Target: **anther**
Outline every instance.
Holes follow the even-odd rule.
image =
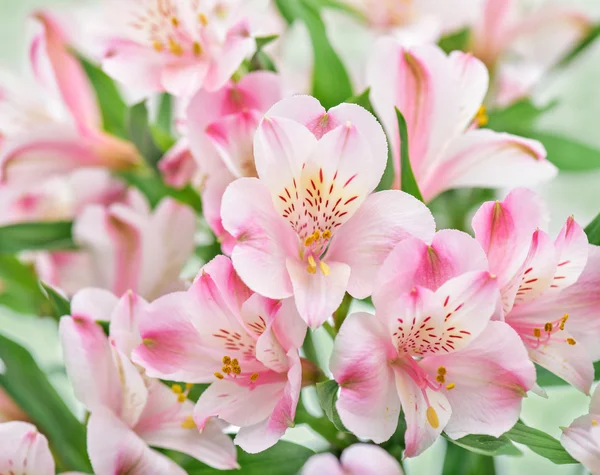
[[[560,327],[559,325],[560,330],[564,330],[565,325],[569,317],[569,314],[567,313],[565,313],[560,323]]]
[[[235,375],[237,375],[241,374],[241,368],[238,366],[234,366],[232,370]]]
[[[239,362],[237,358],[236,360],[235,358],[231,360],[231,365],[234,367],[239,366]]]
[[[229,366],[223,366],[222,369],[223,373],[228,374],[230,374],[232,370],[233,369]]]
[[[438,369],[438,374],[441,375],[445,375],[447,372],[446,368],[442,366],[441,365]]]
[[[224,375],[218,372],[215,372],[214,375],[216,378],[221,380],[224,379]]]
[[[222,363],[225,365],[227,365],[231,364],[231,358],[228,356],[224,356],[222,359]]]
[[[486,107],[483,105],[481,105],[477,112],[475,116],[475,122],[476,120],[478,127],[482,127],[488,124],[489,120],[489,118],[486,112]]]
[[[181,45],[172,38],[169,38],[169,49],[171,53],[177,56],[179,56],[183,55],[183,49]]]
[[[200,56],[202,53],[202,47],[198,41],[194,42],[192,47],[194,55],[196,56]]]
[[[177,384],[173,384],[171,387],[172,391],[176,394],[182,394],[183,390],[181,385]]]
[[[198,15],[198,19],[199,23],[205,26],[208,24],[208,19],[206,15],[202,13],[199,13]]]
[[[328,229],[324,231],[322,236],[324,240],[325,239],[330,239],[332,235],[331,231]]]
[[[187,391],[191,390],[194,386],[194,384],[192,383],[186,383],[186,385],[185,386]]]
[[[541,336],[541,332],[540,328],[534,328],[533,331],[534,336],[538,338],[542,337]]]
[[[575,345],[577,341],[572,338],[567,338],[566,340],[569,345]]]
[[[598,425],[598,421],[595,419],[594,418],[591,422],[593,426],[597,426]]]
[[[304,245],[307,247],[314,243],[314,238],[311,234],[311,236],[307,237],[304,242]]]
[[[328,265],[324,262],[322,260],[319,264],[321,270],[324,276],[328,276],[330,273],[330,269]]]
[[[454,389],[455,385],[454,383],[451,383],[447,385],[446,388],[447,390],[451,390]]]
[[[436,412],[434,408],[430,406],[427,409],[426,413],[427,419],[430,425],[435,429],[439,427],[439,420]]]
[[[549,322],[546,322],[544,326],[544,330],[549,333],[551,333],[553,329],[553,324]]]
[[[194,421],[192,416],[190,415],[191,416],[187,416],[181,424],[181,427],[187,429],[192,429],[197,427]]]
[[[320,230],[318,229],[316,229],[313,234],[313,236],[315,240],[319,240],[321,236]]]
[[[250,380],[254,382],[255,381],[258,379],[259,375],[259,373],[254,373],[250,376]]]
[[[440,383],[445,383],[445,376],[443,374],[439,374],[436,376],[436,380]]]
[[[172,17],[171,20],[172,25],[176,27],[180,26],[179,25],[179,21],[176,17]]]
[[[163,44],[157,41],[154,41],[153,43],[153,47],[157,52],[161,52],[164,48]]]
[[[183,393],[178,395],[178,402],[182,403],[187,400],[187,396]]]

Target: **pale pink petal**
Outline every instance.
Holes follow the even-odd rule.
[[[450,67],[453,69],[453,75],[458,78],[459,82],[460,110],[460,118],[457,124],[457,129],[462,131],[468,127],[473,120],[484,101],[488,89],[489,81],[489,77],[488,72],[484,64],[470,53],[464,53],[461,51],[453,51],[449,56]]]
[[[563,434],[561,438],[561,443],[570,455],[590,470],[592,475],[598,475],[600,472],[596,471],[600,465],[600,427],[598,423],[597,415],[587,415],[578,418],[566,429],[563,430]]]
[[[511,33],[511,29],[515,20],[517,0],[484,0],[483,7],[481,13],[481,18],[474,24],[473,39],[473,47],[475,54],[487,64],[492,65],[496,62],[500,54],[503,53],[512,40]]]
[[[420,202],[408,194],[394,190],[377,192],[369,196],[357,211],[336,233],[327,252],[327,259],[348,264],[352,268],[347,291],[356,298],[365,298],[371,295],[376,285],[377,276],[382,264],[397,244],[412,236],[429,241],[433,236],[435,229],[435,223],[429,210]]]
[[[588,258],[588,240],[586,234],[573,217],[569,217],[554,242],[556,249],[558,260],[556,275],[554,276],[551,288],[553,292],[561,290],[573,284],[578,280],[586,265]]]
[[[558,170],[553,164],[546,160],[546,151],[540,142],[504,133],[500,133],[485,129],[479,129],[470,131],[454,140],[444,155],[444,159],[427,179],[419,181],[420,189],[426,201],[448,189],[466,187],[479,187],[532,186],[547,181],[555,176]]]
[[[120,300],[113,294],[107,290],[96,288],[85,288],[74,295],[71,301],[71,315],[75,317],[79,316],[87,318],[88,320],[101,321],[110,321],[114,310]]]
[[[55,475],[55,464],[45,436],[38,432],[37,428],[33,425],[25,422],[15,421],[0,424],[0,473],[13,474]]]
[[[597,385],[592,395],[592,398],[590,402],[590,407],[589,412],[592,414],[600,414],[600,385]]]
[[[170,186],[177,188],[181,188],[192,182],[195,176],[198,172],[198,167],[191,153],[188,137],[184,137],[179,139],[165,154],[158,164],[158,167],[162,174],[164,181]]]
[[[187,97],[195,93],[203,85],[209,70],[209,64],[205,61],[201,61],[184,59],[171,64],[165,64],[161,70],[160,77],[161,89],[177,97]]]
[[[236,450],[230,437],[223,433],[224,424],[212,420],[207,422],[201,433],[195,425],[189,424],[194,407],[192,402],[188,400],[179,403],[178,396],[170,388],[156,380],[150,385],[148,402],[135,428],[135,432],[148,444],[152,446],[173,450],[187,454],[217,469],[233,469],[238,467],[236,460]]]
[[[251,178],[242,178],[230,184],[223,196],[221,214],[224,228],[238,240],[232,252],[233,265],[244,282],[254,291],[271,298],[286,298],[292,294],[292,287],[285,262],[287,257],[297,255],[298,239],[288,223],[274,209],[270,193],[261,181]]]
[[[129,358],[133,349],[142,342],[139,331],[139,324],[141,316],[148,306],[147,302],[139,296],[130,291],[121,298],[115,306],[110,321],[110,335],[111,339],[119,350]]]
[[[301,317],[311,328],[316,328],[324,323],[340,305],[346,291],[351,271],[350,267],[344,263],[328,261],[326,265],[329,269],[327,275],[319,271],[312,273],[308,271],[306,263],[291,257],[285,261],[293,289],[295,302]]]
[[[273,117],[280,117],[290,119],[303,125],[310,130],[318,140],[327,132],[340,125],[340,123],[329,118],[327,112],[324,107],[320,104],[319,100],[312,96],[299,94],[284,98],[276,103],[267,111],[267,115]]]
[[[306,323],[302,319],[299,314],[293,298],[289,298],[282,301],[274,318],[272,329],[281,345],[288,351],[292,348],[300,348],[304,341],[306,335],[307,329]]]
[[[229,171],[223,167],[219,172],[213,173],[207,180],[202,195],[202,200],[204,217],[221,245],[222,252],[227,255],[230,255],[236,242],[234,237],[225,230],[223,226],[221,216],[222,198],[227,186],[236,179]]]
[[[112,358],[111,348],[101,326],[88,318],[75,315],[74,317],[62,317],[59,326],[59,334],[65,362],[66,369],[76,396],[89,410],[94,410],[98,407],[105,406],[117,412],[120,410],[121,399],[121,388],[118,374]]]
[[[467,234],[456,230],[441,230],[434,235],[430,245],[420,239],[410,238],[406,239],[396,246],[380,268],[376,289],[373,294],[373,301],[377,309],[384,307],[387,296],[409,291],[416,286],[424,287],[434,291],[451,278],[456,277],[466,272],[486,270],[488,266],[486,256],[477,241]]]
[[[396,389],[393,372],[388,362],[397,356],[386,329],[374,316],[366,313],[355,313],[346,318],[334,342],[334,348],[330,363],[330,369],[341,388],[336,406],[344,426],[361,438],[371,439],[378,444],[389,439],[396,429],[400,412],[400,403]]]
[[[428,387],[424,389],[418,386],[408,373],[398,369],[395,373],[396,385],[407,427],[405,435],[405,447],[404,456],[413,457],[420,454],[434,443],[445,428],[452,414],[452,408],[445,395],[441,392],[434,391]]]
[[[397,460],[385,450],[377,445],[357,443],[345,449],[341,456],[340,460],[346,474],[350,475],[403,475],[403,472]]]
[[[144,378],[140,373],[137,367],[130,361],[129,357],[120,352],[113,341],[109,340],[110,341],[114,365],[119,378],[120,386],[120,403],[118,412],[115,412],[123,422],[132,427],[136,424],[146,404],[148,397],[148,391]]]
[[[325,453],[317,454],[309,458],[302,468],[301,475],[321,475],[325,473],[329,475],[346,475],[347,473],[338,460],[332,453],[327,452]]]
[[[450,437],[457,439],[469,434],[485,434],[497,437],[510,429],[518,420],[521,409],[521,400],[534,385],[536,377],[535,368],[528,358],[526,350],[517,333],[503,322],[490,322],[482,334],[464,349],[446,356],[433,356],[423,360],[422,365],[431,374],[436,374],[440,366],[446,368],[445,385],[442,389],[452,408],[452,415],[444,430]]]
[[[162,475],[166,474],[183,475],[188,473],[167,457],[149,448],[143,440],[130,429],[111,412],[103,408],[98,408],[90,416],[87,428],[87,439],[88,453],[95,475],[111,475],[125,473],[132,475]]]
[[[281,78],[278,74],[268,71],[259,71],[251,72],[243,76],[239,82],[232,84],[232,88],[241,97],[239,103],[241,107],[257,110],[263,112],[267,111],[270,107],[282,98],[283,94],[283,87]]]

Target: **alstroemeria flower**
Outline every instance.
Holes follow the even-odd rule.
[[[203,207],[206,219],[221,243],[224,252],[229,254],[235,241],[224,229],[221,220],[221,200],[227,185],[239,177],[257,177],[253,149],[253,141],[255,132],[264,113],[283,96],[281,82],[278,75],[265,71],[258,71],[247,74],[238,82],[230,81],[222,88],[214,92],[200,90],[191,100],[186,113],[187,134],[191,151],[199,167],[207,177],[203,193]]]
[[[591,475],[600,475],[600,384],[593,393],[589,409],[589,414],[577,418],[568,428],[564,429],[561,439],[561,443],[570,455],[578,461],[591,472]]]
[[[341,388],[337,408],[344,425],[358,436],[380,443],[390,438],[396,429],[400,410],[404,411],[407,426],[405,455],[411,457],[419,454],[433,443],[443,430],[454,439],[472,433],[498,436],[511,428],[518,419],[523,395],[535,384],[535,370],[517,334],[504,322],[489,322],[499,299],[496,279],[486,271],[476,270],[485,266],[485,257],[475,240],[457,231],[441,231],[429,245],[417,239],[408,239],[399,244],[386,261],[381,271],[379,286],[373,296],[377,316],[364,313],[350,315],[344,322],[335,341],[330,367]]]
[[[194,411],[194,421],[202,430],[213,415],[240,428],[234,442],[249,453],[256,453],[273,446],[293,423],[301,386],[301,365],[298,350],[304,339],[306,328],[291,301],[274,301],[251,292],[236,275],[230,260],[224,256],[218,256],[203,267],[189,291],[169,294],[153,302],[145,311],[140,327],[143,344],[134,349],[133,360],[144,368],[149,376],[195,383],[213,383],[201,394]]]
[[[177,96],[189,96],[201,88],[213,91],[223,86],[244,60],[254,52],[256,46],[251,30],[250,17],[263,7],[264,1],[229,0],[225,1],[166,0],[121,1],[119,14],[123,16],[122,27],[110,43],[103,61],[103,70],[116,79],[144,92],[166,91]]]
[[[186,474],[175,462],[147,446],[159,447],[185,453],[215,468],[230,469],[237,467],[235,448],[230,438],[222,432],[223,425],[217,421],[208,421],[200,433],[192,419],[193,404],[186,396],[188,390],[176,385],[170,388],[161,382],[147,377],[129,359],[132,348],[142,342],[137,325],[148,304],[140,297],[129,291],[119,300],[109,292],[98,289],[85,289],[75,295],[71,304],[72,316],[65,316],[60,320],[59,330],[67,371],[77,397],[91,413],[88,425],[88,453],[96,475],[109,475],[117,473],[154,474]],[[102,328],[95,320],[110,320],[110,337],[106,337]]]
[[[364,109],[354,104],[341,104],[326,112],[315,98],[307,96],[296,96],[276,103],[267,113],[258,128],[254,143],[254,154],[258,178],[241,178],[229,185],[223,197],[221,213],[223,226],[237,241],[231,255],[234,267],[244,282],[254,291],[273,299],[294,297],[300,315],[312,328],[321,325],[339,306],[346,290],[356,298],[365,298],[371,294],[379,267],[395,244],[412,234],[427,240],[433,235],[435,225],[428,209],[410,195],[399,191],[387,191],[371,194],[381,178],[387,159],[387,148],[384,133],[374,117]]]
[[[22,82],[0,88],[0,132],[3,137],[0,153],[0,182],[20,185],[37,184],[52,174],[61,174],[83,167],[103,167],[111,169],[124,169],[136,166],[142,160],[133,145],[103,132],[101,114],[92,88],[82,67],[69,51],[62,31],[53,18],[42,12],[35,16],[41,26],[41,31],[31,43],[30,56],[33,70],[38,86],[45,89],[40,95],[42,104],[35,103],[35,95],[28,89],[24,92]]]
[[[497,275],[502,297],[502,308],[505,321],[518,332],[526,346],[533,361],[556,374],[580,390],[587,393],[593,380],[593,357],[600,357],[597,345],[600,329],[595,317],[600,316],[600,297],[596,290],[600,284],[598,261],[600,254],[597,247],[588,245],[587,236],[571,216],[554,241],[543,230],[547,213],[541,199],[528,189],[513,190],[502,202],[484,202],[474,217],[472,223],[476,238],[487,254],[490,271]]]
[[[375,445],[358,443],[347,448],[343,451],[339,461],[332,453],[323,453],[312,456],[305,464],[300,475],[403,475],[403,472],[397,460],[382,448]]]
[[[0,423],[0,473],[26,475],[55,475],[55,463],[49,448],[47,440],[45,436],[38,432],[37,428],[30,423],[16,421],[12,422]]]
[[[415,177],[425,201],[429,201],[445,190],[463,187],[479,187],[526,186],[548,180],[557,174],[556,167],[546,160],[546,152],[540,142],[508,134],[477,128],[486,124],[487,118],[482,104],[488,88],[488,73],[483,63],[468,53],[454,52],[447,56],[439,47],[430,45],[406,49],[396,40],[384,37],[377,43],[368,70],[368,82],[371,87],[371,101],[391,140],[396,171],[396,188],[400,182],[400,141],[394,105],[403,113],[407,123],[410,160]]]
[[[74,241],[82,248],[80,252],[61,252],[46,254],[37,260],[37,268],[42,280],[61,288],[70,294],[84,287],[92,286],[107,289],[120,296],[128,290],[132,290],[147,299],[152,300],[170,291],[183,289],[179,275],[186,261],[194,251],[195,214],[191,208],[170,198],[163,199],[153,211],[149,209],[148,203],[139,193],[131,191],[127,203],[115,203],[108,207],[89,205],[74,222]]]

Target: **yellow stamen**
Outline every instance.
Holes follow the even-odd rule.
[[[222,359],[222,363],[225,365],[227,365],[231,364],[231,357],[227,356],[224,356]]]
[[[224,375],[218,372],[215,372],[214,375],[216,378],[221,380],[224,379]]]
[[[199,42],[194,42],[193,45],[193,52],[195,56],[200,56],[202,53],[202,47]]]
[[[147,338],[142,340],[143,345],[147,347],[148,348],[153,348],[156,344],[156,342],[152,339]]]
[[[186,390],[191,390],[194,386],[194,384],[192,383],[186,383],[185,388],[186,386]]]
[[[538,328],[534,328],[533,331],[534,336],[538,338],[542,337],[541,336],[541,330]]]
[[[455,386],[455,384],[453,383],[451,383],[447,385],[446,388],[448,390],[452,390]]]
[[[475,116],[475,121],[479,127],[482,127],[488,124],[489,120],[489,118],[486,112],[486,107],[483,105],[481,105],[477,112]]]
[[[436,412],[434,408],[430,406],[427,409],[426,413],[427,419],[430,425],[435,429],[439,427],[439,420]]]
[[[593,426],[597,426],[598,425],[598,421],[594,419],[591,421],[591,422]]]
[[[254,382],[255,381],[258,379],[259,375],[259,373],[254,373],[250,376],[250,380]]]
[[[154,41],[153,43],[153,47],[157,52],[161,52],[164,48],[163,44],[157,41]]]
[[[176,56],[180,56],[183,55],[183,49],[181,45],[176,41],[172,38],[169,38],[169,48],[170,52]]]
[[[444,375],[440,374],[439,373],[436,377],[436,380],[440,383],[445,383],[445,379]]]
[[[442,366],[440,366],[437,371],[439,375],[445,375],[447,372],[446,368]]]
[[[313,236],[315,240],[319,240],[321,236],[320,230],[318,229],[316,229],[313,234]]]
[[[559,325],[560,330],[564,330],[565,325],[569,317],[569,314],[567,313],[565,313],[560,323],[560,327]]]
[[[330,239],[332,235],[331,231],[328,229],[323,232],[323,238],[326,239]]]
[[[237,358],[236,360],[235,358],[231,360],[231,365],[235,367],[235,366],[239,366],[239,362]]]
[[[230,374],[232,372],[232,368],[229,366],[223,366],[222,369],[223,373],[228,374]]]
[[[314,243],[314,238],[311,234],[311,236],[307,237],[304,242],[305,246],[309,246]]]
[[[569,345],[575,345],[577,341],[572,338],[567,338],[566,340]]]
[[[206,26],[208,23],[208,19],[206,15],[202,13],[199,13],[198,16],[198,22],[204,26]]]
[[[187,429],[192,429],[197,427],[194,421],[192,416],[190,415],[191,416],[187,416],[181,424],[181,427]]]
[[[306,269],[308,273],[312,274],[316,274],[316,270],[317,271],[316,267],[312,267],[308,266]]]
[[[552,332],[553,328],[553,324],[549,322],[547,322],[544,326],[544,330],[549,333]]]
[[[233,371],[233,373],[237,375],[241,374],[241,368],[239,366],[235,366],[237,367],[234,367],[232,371]]]
[[[173,384],[171,387],[172,391],[176,394],[181,394],[183,391],[183,389],[181,385],[177,384]]]
[[[179,394],[178,397],[178,402],[183,403],[185,400],[186,402],[187,396],[184,394]]]
[[[308,264],[307,271],[311,274],[315,274],[317,270],[317,265],[315,260],[313,256],[311,255],[309,255],[307,259],[309,266]]]
[[[328,276],[330,273],[330,269],[328,265],[324,262],[322,260],[319,264],[321,270],[324,276]]]
[[[178,18],[174,17],[172,17],[171,20],[172,25],[176,27],[180,26],[179,25],[179,21]]]

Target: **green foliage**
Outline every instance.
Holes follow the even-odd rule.
[[[68,300],[50,286],[40,281],[39,285],[41,286],[42,290],[49,302],[53,312],[53,316],[57,319],[63,316],[71,314],[71,309],[69,300]]]
[[[400,153],[401,175],[401,190],[410,194],[421,201],[424,201],[414,175],[410,161],[409,154],[409,150],[407,126],[405,119],[400,110],[396,107],[395,109],[397,118],[400,138]]]
[[[53,222],[26,222],[4,226],[0,226],[0,254],[13,254],[28,250],[71,250],[77,248],[72,237],[72,221],[55,221]]]
[[[148,120],[148,114],[145,102],[141,102],[128,109],[126,116],[126,126],[129,138],[134,144],[147,163],[154,169],[157,170],[157,165],[163,154],[161,150],[156,143],[150,126]]]
[[[537,429],[529,427],[519,420],[514,427],[504,435],[513,441],[528,446],[534,452],[541,456],[546,458],[556,464],[571,464],[578,463],[566,451],[558,440],[546,433]]]
[[[445,456],[442,475],[495,475],[495,470],[493,457],[469,451],[456,444],[448,443]]]
[[[450,438],[444,434],[444,437],[453,444],[474,453],[490,457],[502,455],[520,455],[521,453],[517,447],[516,448],[509,438],[503,435],[498,438],[486,435],[468,435],[456,440]]]
[[[173,107],[172,102],[172,96],[167,92],[161,94],[159,103],[158,116],[157,114],[156,126],[161,130],[168,134],[170,134],[172,126],[172,111]]]
[[[346,430],[340,418],[335,405],[337,400],[337,394],[339,387],[338,383],[332,379],[327,381],[321,382],[316,384],[316,388],[319,402],[326,416],[334,425],[339,431],[346,431]]]
[[[600,214],[598,214],[590,224],[585,228],[585,232],[588,238],[589,243],[600,246]]]
[[[444,36],[439,40],[438,44],[443,51],[448,54],[453,51],[459,50],[463,51],[467,51],[470,38],[470,30],[466,28]]]
[[[0,385],[8,394],[29,416],[33,422],[48,438],[60,471],[80,471],[88,473],[93,473],[86,454],[86,437],[85,428],[72,414],[27,350],[9,339],[0,335],[0,358],[6,367],[6,371],[0,374]]]
[[[46,298],[39,285],[37,277],[32,266],[24,264],[14,256],[0,254],[0,304],[22,314],[34,314],[43,313],[43,307],[46,302]]]
[[[581,54],[600,37],[600,23],[591,28],[586,36],[566,54],[563,57],[557,64],[557,66],[562,68],[568,65]]]

